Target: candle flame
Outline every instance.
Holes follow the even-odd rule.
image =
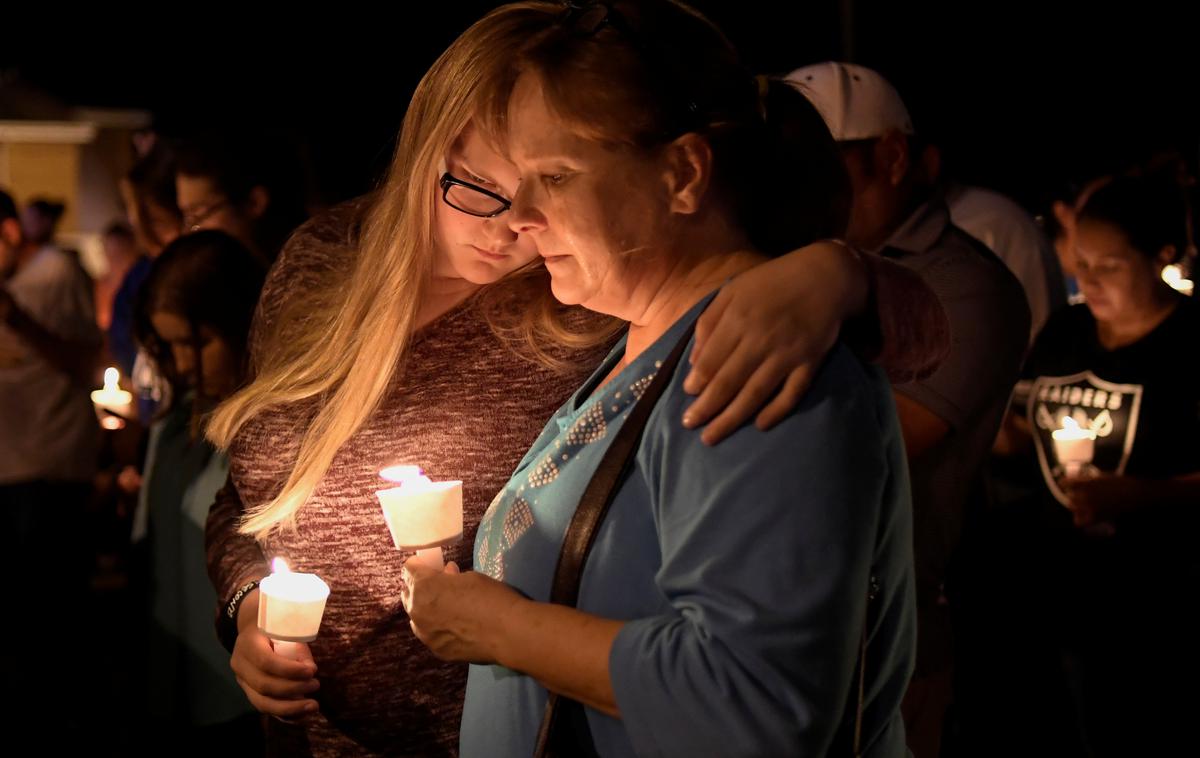
[[[117,368],[113,367],[108,367],[104,373],[104,390],[117,390],[119,382],[119,372]]]
[[[383,469],[380,473],[381,477],[389,481],[396,483],[403,483],[410,480],[416,480],[425,479],[422,469],[418,466],[410,465],[395,465]]]
[[[1085,428],[1074,418],[1068,415],[1063,417],[1061,428],[1052,432],[1052,437],[1057,440],[1095,439],[1097,435],[1093,429],[1089,428]]]
[[[275,557],[272,562],[272,569],[274,573],[279,574],[290,573],[290,570],[285,560],[281,557]]]
[[[1176,290],[1186,294],[1191,294],[1194,286],[1192,281],[1185,277],[1183,269],[1179,264],[1171,264],[1163,268],[1162,275],[1163,281]]]

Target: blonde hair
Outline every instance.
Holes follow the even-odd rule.
[[[470,27],[442,54],[418,84],[405,117],[390,170],[363,222],[357,258],[339,285],[295,299],[263,339],[254,380],[215,410],[206,431],[211,442],[226,450],[245,423],[271,408],[315,400],[318,407],[302,439],[292,471],[278,496],[266,503],[249,507],[239,529],[260,539],[281,525],[294,526],[296,515],[329,469],[338,451],[374,413],[399,370],[416,326],[419,309],[431,275],[438,166],[476,115],[487,111],[488,100],[510,73],[508,65],[529,35],[553,22],[562,6],[546,2],[518,2],[498,8]],[[498,334],[509,334],[529,341],[535,355],[548,356],[534,342],[553,338],[565,344],[594,344],[605,330],[593,335],[572,333],[556,321],[562,312],[548,303],[552,296],[538,265],[519,272],[510,283],[532,298],[524,302],[531,316],[489,319]],[[500,124],[485,117],[480,130],[495,143]],[[507,298],[499,298],[490,313],[499,314]]]
[[[480,291],[477,296],[478,306],[493,334],[519,356],[531,362],[559,371],[567,370],[578,365],[565,357],[562,349],[582,350],[608,343],[626,327],[626,322],[603,314],[562,305],[553,297],[550,287],[550,275],[539,259],[533,264],[511,274],[501,282]]]

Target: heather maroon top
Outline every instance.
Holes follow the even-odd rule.
[[[521,357],[492,333],[476,301],[469,299],[415,334],[402,377],[393,383],[378,410],[346,444],[298,516],[298,530],[274,532],[263,544],[235,532],[245,505],[264,503],[280,491],[293,465],[300,441],[312,414],[312,404],[275,409],[245,425],[231,446],[231,477],[211,510],[207,530],[209,572],[220,598],[229,598],[240,585],[269,573],[268,558],[283,556],[294,570],[318,573],[331,587],[318,639],[310,645],[318,668],[320,712],[293,726],[268,718],[268,740],[271,754],[328,756],[403,755],[435,756],[456,754],[467,666],[437,660],[413,635],[400,602],[400,569],[405,556],[394,548],[374,492],[390,485],[379,478],[380,469],[393,464],[419,464],[433,480],[463,480],[465,530],[462,542],[446,551],[446,557],[469,569],[478,520],[551,415],[588,376],[610,348],[608,343],[586,350],[559,350],[556,356],[569,360],[570,370],[556,371]],[[330,271],[348,264],[355,252],[361,203],[340,207],[302,227],[285,247],[264,288],[253,335],[269,330],[289,292],[323,285]],[[571,318],[595,319],[578,311]]]

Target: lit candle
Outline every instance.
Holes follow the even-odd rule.
[[[117,368],[110,367],[105,370],[103,388],[91,392],[91,397],[101,426],[106,429],[114,430],[123,428],[126,420],[132,415],[132,394],[119,388],[119,373]]]
[[[291,572],[283,559],[276,557],[272,563],[273,573],[259,582],[258,628],[271,639],[277,654],[296,660],[307,660],[302,644],[316,639],[330,589],[326,583],[314,574]]]
[[[381,476],[400,485],[377,492],[385,518],[395,546],[399,550],[417,552],[408,561],[441,569],[444,564],[442,547],[460,541],[463,529],[462,481],[432,482],[416,466],[395,466],[384,470]]]
[[[1056,456],[1068,476],[1077,476],[1081,473],[1083,466],[1091,463],[1094,453],[1094,442],[1097,434],[1089,429],[1083,429],[1071,416],[1064,416],[1061,428],[1052,432]]]
[[[1164,267],[1162,273],[1162,279],[1169,285],[1176,290],[1186,295],[1193,295],[1194,285],[1193,281],[1185,277],[1183,267],[1177,264],[1171,264]]]

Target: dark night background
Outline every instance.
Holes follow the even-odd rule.
[[[833,58],[856,61],[880,69],[899,88],[923,133],[942,141],[953,169],[961,178],[1005,190],[1035,210],[1047,189],[1097,160],[1103,165],[1166,144],[1195,159],[1200,137],[1200,66],[1195,59],[1196,9],[1151,3],[972,3],[893,3],[844,0],[813,2],[698,0],[694,3],[723,28],[757,72],[780,73],[810,62]],[[329,203],[366,190],[382,171],[413,86],[434,58],[465,26],[497,3],[474,0],[452,3],[404,3],[372,7],[343,3],[266,10],[248,6],[176,5],[167,10],[150,6],[106,13],[65,11],[53,22],[16,18],[0,48],[0,67],[74,105],[146,108],[164,133],[184,132],[203,123],[226,125],[249,123],[285,129],[307,145],[319,198]]]

